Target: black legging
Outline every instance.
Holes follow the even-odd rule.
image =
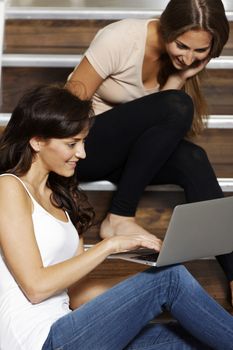
[[[187,202],[191,202],[224,197],[211,165],[205,152],[202,148],[188,141],[183,139],[192,124],[193,106],[191,98],[181,90],[168,90],[146,96],[118,106],[96,117],[94,125],[90,131],[86,144],[87,158],[79,163],[78,170],[79,181],[87,181],[108,180],[117,183],[117,190],[113,197],[109,212],[124,216],[134,216],[136,211],[139,200],[146,186],[150,184],[173,183],[183,186]],[[233,281],[233,253],[217,257],[226,274],[228,279]]]

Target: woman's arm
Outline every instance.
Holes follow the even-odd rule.
[[[0,217],[0,243],[2,252],[9,269],[20,287],[28,299],[33,303],[38,303],[62,290],[64,290],[82,279],[97,266],[104,261],[107,256],[112,253],[133,249],[139,247],[144,247],[159,250],[160,246],[158,240],[141,235],[136,235],[128,237],[115,237],[103,240],[88,250],[70,259],[60,263],[46,267],[44,267],[36,240],[33,228],[33,224],[31,215],[32,211],[32,205],[31,200],[20,183],[16,179],[8,177],[2,177],[0,180],[0,211],[2,215]]]
[[[103,79],[96,71],[90,63],[86,57],[85,56],[78,66],[74,71],[70,77],[66,84],[66,87],[74,94],[84,99],[91,99],[94,94],[103,81]]]
[[[109,278],[109,275],[106,279],[105,277],[96,279],[97,278],[92,278],[88,275],[73,285],[69,288],[68,292],[70,299],[70,308],[74,310],[83,304],[93,299],[107,290],[123,279],[123,277],[113,277]],[[83,240],[81,237],[79,247],[77,254],[81,254],[84,250]]]
[[[75,94],[84,99],[90,99],[94,94],[104,80],[119,70],[119,65],[123,57],[128,54],[127,50],[129,46],[129,39],[125,34],[131,27],[131,22],[127,21],[117,21],[101,29],[95,36],[86,52],[84,57],[81,62],[69,77],[66,86]]]

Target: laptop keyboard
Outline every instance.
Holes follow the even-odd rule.
[[[155,262],[157,261],[159,253],[153,253],[151,254],[139,255],[135,257],[140,260],[145,260]]]

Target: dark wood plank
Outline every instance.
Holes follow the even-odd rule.
[[[209,129],[204,131],[201,135],[191,138],[191,141],[199,145],[205,149],[211,162],[213,165],[218,177],[233,177],[233,129]],[[229,166],[226,169],[225,165]]]
[[[5,37],[5,47],[4,49],[5,53],[58,53],[81,54],[87,48],[97,31],[112,21],[108,21],[100,20],[98,21],[92,20],[18,20],[6,20]]]
[[[60,69],[56,68],[34,68],[20,67],[16,68],[10,67],[8,68],[3,68],[2,77],[2,85],[1,89],[2,97],[2,103],[0,107],[0,112],[10,113],[16,105],[19,99],[27,90],[37,86],[41,84],[58,83],[64,84],[72,70],[71,68],[64,68]]]
[[[207,74],[202,84],[203,92],[206,97],[209,108],[209,114],[226,114],[233,115],[233,83],[232,85],[233,77],[233,70],[208,70]]]

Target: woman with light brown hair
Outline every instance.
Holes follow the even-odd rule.
[[[180,185],[184,190],[187,202],[191,202],[217,198],[224,196],[204,149],[187,140],[187,134],[196,134],[202,130],[208,113],[205,101],[200,89],[200,79],[209,60],[220,55],[229,35],[229,26],[221,0],[171,0],[159,19],[126,19],[109,25],[99,31],[86,52],[82,60],[69,77],[67,87],[75,94],[80,81],[86,86],[83,98],[92,98],[94,110],[97,117],[94,125],[87,139],[86,146],[89,156],[80,165],[78,179],[84,181],[109,180],[117,184],[117,190],[113,198],[107,215],[101,225],[101,238],[122,234],[129,235],[136,232],[151,234],[136,222],[135,215],[139,200],[146,186],[150,184],[172,183]],[[233,281],[233,254],[217,257],[227,275],[229,282]]]

